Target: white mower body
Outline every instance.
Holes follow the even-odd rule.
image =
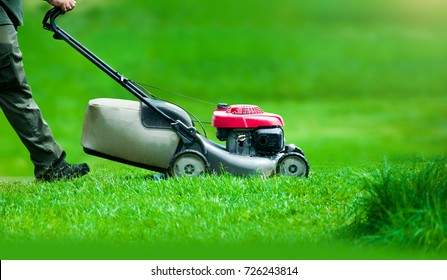
[[[89,101],[84,120],[81,144],[87,153],[121,161],[131,163],[138,166],[157,167],[160,169],[168,169],[170,163],[174,155],[179,144],[180,140],[176,133],[170,128],[151,128],[145,127],[141,119],[142,112],[142,107],[141,102],[128,100],[101,98]]]

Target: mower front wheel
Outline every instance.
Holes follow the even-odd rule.
[[[208,172],[208,163],[205,157],[200,153],[196,151],[192,150],[186,150],[175,155],[170,165],[169,170],[169,174],[173,177],[194,177],[203,175]]]
[[[302,154],[293,152],[295,153],[289,153],[280,158],[277,165],[277,174],[283,176],[308,177],[309,171],[309,165],[306,159]]]

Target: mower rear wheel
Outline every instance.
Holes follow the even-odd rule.
[[[290,153],[285,155],[278,161],[277,168],[277,174],[284,176],[307,177],[309,172],[309,165],[306,159],[302,154],[298,153]]]
[[[194,177],[204,175],[208,170],[208,164],[206,159],[203,155],[196,151],[192,150],[186,150],[174,156],[174,158],[169,168],[169,174],[174,177]]]

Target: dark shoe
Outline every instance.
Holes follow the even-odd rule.
[[[65,179],[71,179],[83,176],[87,174],[90,170],[88,165],[86,163],[76,164],[69,164],[65,162],[61,166],[48,169],[44,174],[36,178],[37,180],[48,181],[53,181]]]

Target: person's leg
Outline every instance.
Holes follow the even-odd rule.
[[[46,178],[56,168],[60,168],[66,165],[65,158],[65,153],[61,146],[56,142],[50,128],[43,118],[40,110],[33,98],[30,87],[27,82],[22,60],[22,55],[19,48],[17,38],[17,33],[13,25],[9,25],[0,26],[0,106],[8,120],[30,153],[31,159],[35,167],[34,171],[36,178]]]

